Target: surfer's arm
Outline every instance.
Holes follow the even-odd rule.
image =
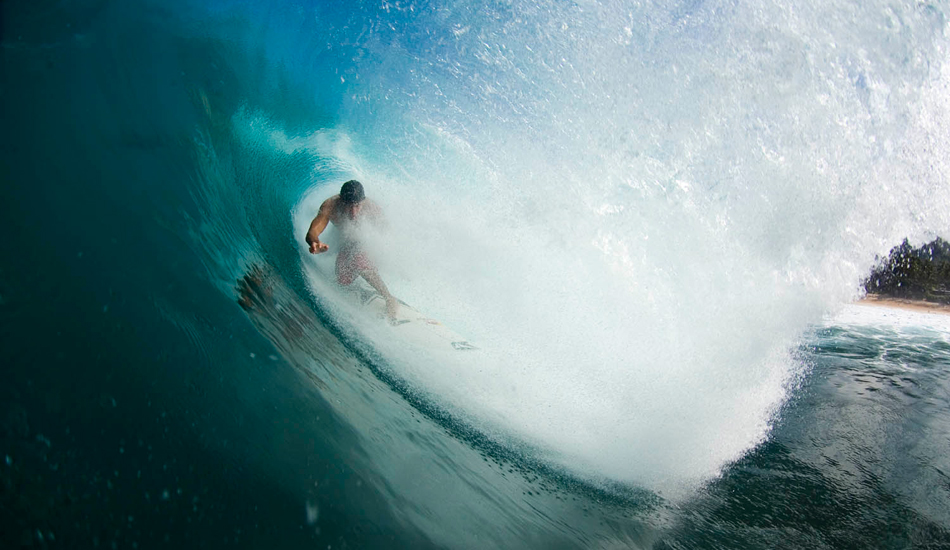
[[[328,245],[319,241],[319,236],[326,228],[330,220],[330,214],[333,208],[333,197],[325,201],[321,206],[317,215],[312,222],[305,238],[306,241],[309,246],[309,250],[313,255],[328,251]]]

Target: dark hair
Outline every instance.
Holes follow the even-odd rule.
[[[354,204],[361,202],[365,197],[363,186],[358,180],[350,180],[343,184],[340,191],[340,199],[343,203]]]

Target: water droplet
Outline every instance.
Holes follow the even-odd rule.
[[[319,509],[318,504],[308,501],[306,503],[306,516],[308,525],[312,525],[316,523],[319,517]]]

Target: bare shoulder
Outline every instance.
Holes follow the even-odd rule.
[[[364,202],[364,209],[368,218],[375,222],[382,222],[384,218],[383,209],[379,204],[372,200],[367,198]]]
[[[371,199],[365,199],[366,207],[370,212],[377,215],[382,213],[382,207],[377,203]]]
[[[328,214],[333,212],[339,200],[339,195],[337,194],[326,199],[321,205],[319,209],[320,213],[324,213]]]

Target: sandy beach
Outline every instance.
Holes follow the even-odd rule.
[[[950,315],[950,305],[916,300],[901,299],[876,295],[868,295],[857,301],[855,304],[874,307],[887,307],[903,309],[915,311]]]

